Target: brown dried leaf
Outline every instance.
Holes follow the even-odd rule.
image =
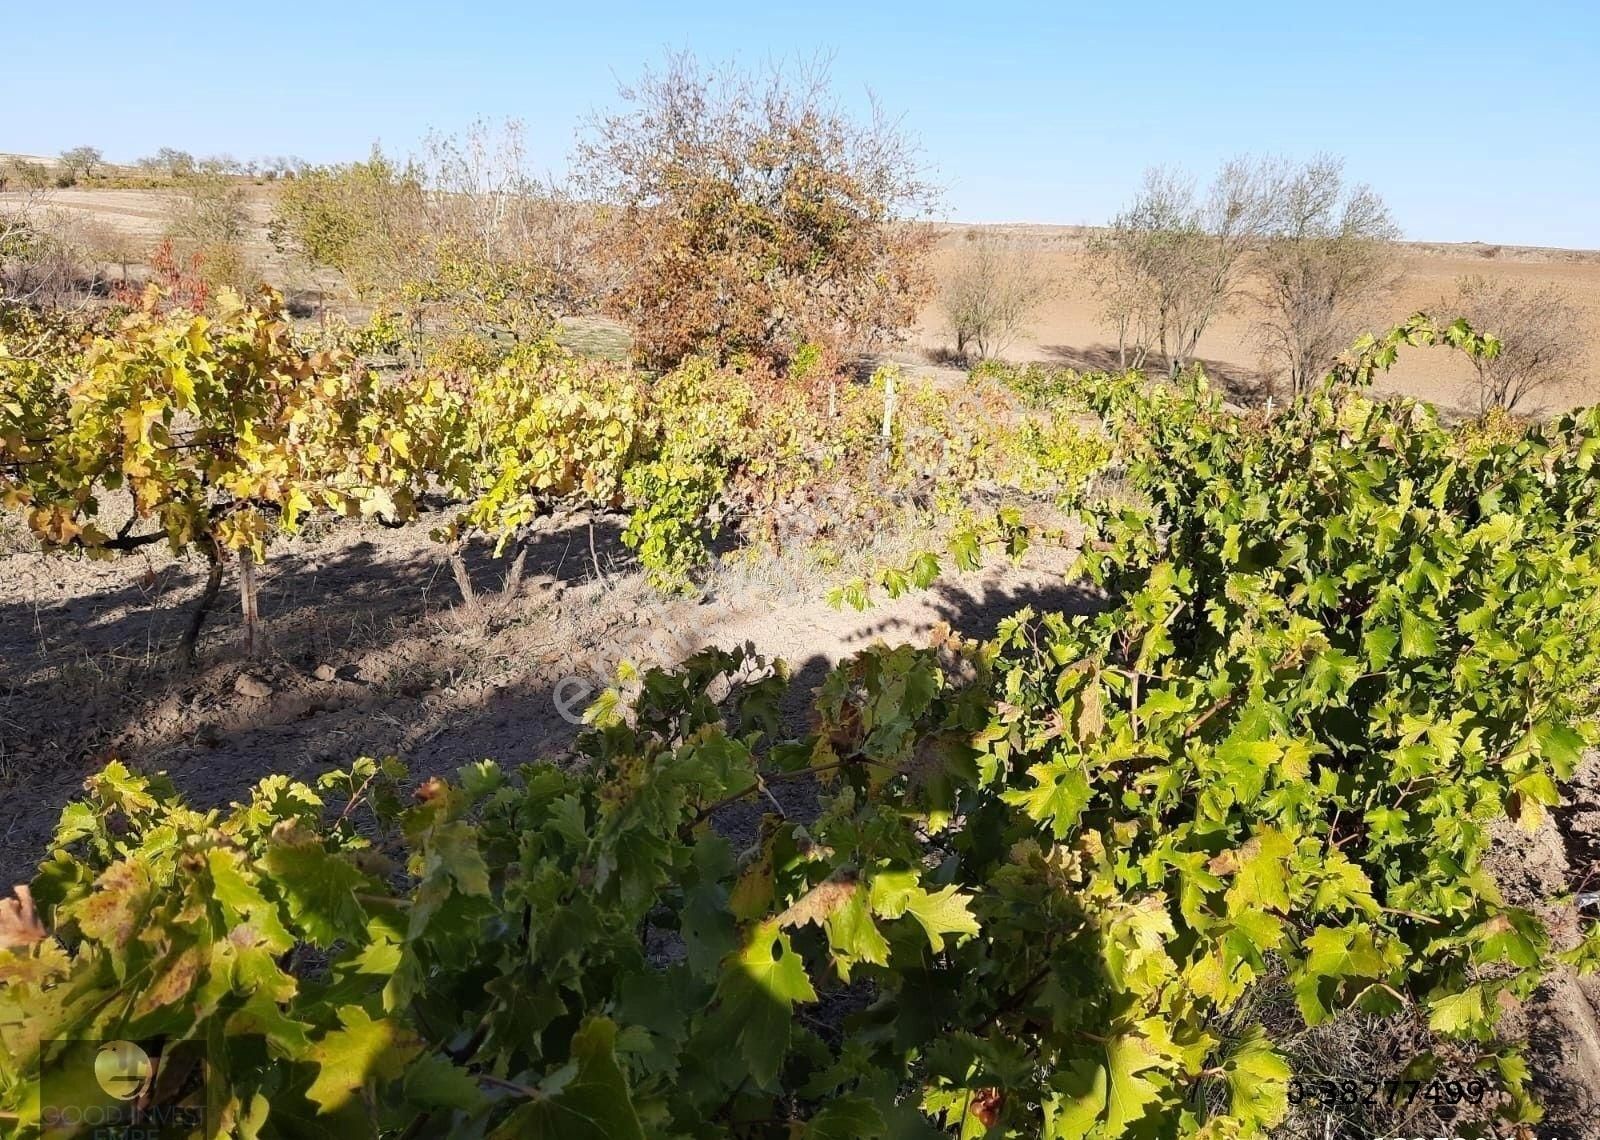
[[[777,919],[781,927],[797,927],[809,922],[820,926],[853,896],[858,886],[853,872],[840,872],[818,884],[788,907]]]

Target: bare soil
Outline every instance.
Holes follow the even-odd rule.
[[[256,661],[241,658],[237,599],[211,619],[198,668],[183,667],[172,653],[204,576],[200,563],[160,556],[93,562],[21,552],[0,556],[0,788],[8,807],[0,821],[0,882],[24,881],[44,849],[59,810],[111,754],[147,770],[165,770],[197,805],[225,804],[269,772],[309,779],[362,755],[399,754],[419,778],[486,757],[512,764],[560,754],[575,732],[572,714],[613,677],[618,661],[671,666],[705,645],[753,644],[757,652],[789,662],[806,693],[836,661],[877,640],[920,643],[940,621],[976,637],[1022,606],[1081,610],[1096,603],[1093,593],[1065,583],[1066,549],[1037,549],[1020,568],[1005,564],[943,580],[936,587],[860,613],[828,607],[819,582],[769,567],[754,571],[735,563],[715,573],[703,598],[670,598],[651,590],[624,558],[613,519],[596,521],[597,577],[585,521],[550,528],[531,545],[522,586],[511,599],[499,596],[506,563],[479,551],[469,563],[485,612],[470,616],[424,525],[392,529],[349,523],[275,547],[259,578],[270,651]],[[236,687],[244,674],[270,688],[267,696],[247,696]]]

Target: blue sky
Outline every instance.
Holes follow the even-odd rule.
[[[12,0],[0,25],[0,151],[47,154],[86,142],[123,161],[164,146],[243,157],[289,152],[318,162],[363,156],[374,139],[403,154],[431,128],[454,130],[480,116],[523,118],[540,165],[559,170],[582,118],[612,103],[616,85],[672,49],[689,48],[706,61],[767,59],[828,53],[841,96],[858,101],[869,88],[920,137],[954,220],[1095,223],[1114,213],[1150,164],[1178,164],[1202,175],[1233,154],[1344,155],[1349,173],[1382,192],[1409,238],[1600,247],[1600,3],[1590,0],[1501,3],[1133,3],[880,3],[822,0],[811,3],[565,3],[279,0],[266,4]]]

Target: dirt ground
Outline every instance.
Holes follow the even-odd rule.
[[[480,552],[470,564],[487,613],[472,619],[424,524],[394,530],[348,522],[275,546],[261,576],[261,614],[268,627],[269,651],[255,663],[241,659],[237,600],[209,624],[198,669],[182,668],[170,654],[204,575],[198,562],[156,556],[93,563],[20,551],[0,557],[0,790],[12,806],[0,827],[0,882],[23,881],[45,846],[59,809],[110,754],[169,774],[198,804],[226,803],[268,772],[308,778],[362,755],[398,754],[421,776],[487,757],[513,764],[560,752],[576,730],[569,714],[610,679],[623,657],[640,666],[671,665],[704,645],[753,644],[759,653],[788,661],[807,690],[838,660],[878,639],[923,643],[938,622],[981,636],[1021,605],[1082,610],[1094,596],[1064,581],[1067,550],[1038,549],[1021,568],[1003,564],[860,613],[828,607],[821,583],[803,569],[733,563],[716,571],[702,599],[669,598],[653,591],[624,559],[613,519],[595,525],[598,578],[585,522],[550,528],[531,545],[521,589],[509,600],[498,595],[506,563]]]

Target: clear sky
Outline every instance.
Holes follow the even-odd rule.
[[[1408,238],[1600,247],[1600,0],[1428,3],[1315,0],[1074,3],[813,1],[526,3],[509,0],[273,0],[267,3],[173,0],[4,0],[0,23],[0,151],[47,154],[84,142],[126,161],[167,144],[199,154],[296,155],[318,162],[361,157],[375,140],[407,153],[430,128],[452,131],[480,116],[524,119],[540,165],[559,171],[581,119],[613,102],[616,84],[673,49],[689,48],[707,62],[831,54],[833,79],[848,101],[870,89],[920,137],[953,220],[1099,223],[1115,212],[1150,164],[1177,164],[1203,176],[1230,155],[1336,153],[1385,196]]]

